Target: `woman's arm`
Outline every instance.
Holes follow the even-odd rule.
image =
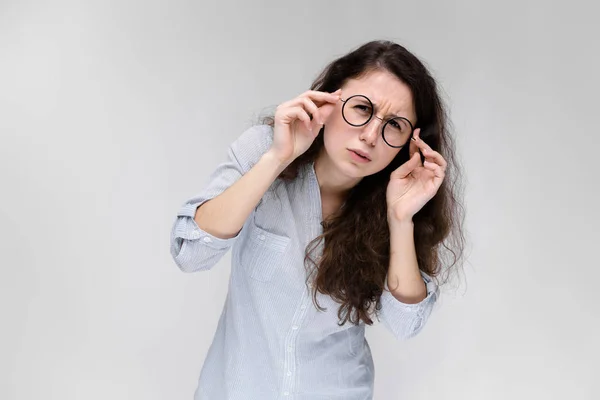
[[[426,286],[421,275],[417,261],[414,239],[414,224],[412,220],[390,222],[390,262],[387,279],[390,290],[396,299],[404,303],[411,304],[418,303],[424,299],[427,295]]]
[[[409,160],[392,172],[387,189],[386,198],[388,206],[388,223],[390,231],[390,262],[385,287],[381,297],[383,319],[398,339],[412,337],[421,330],[430,314],[438,294],[437,284],[428,276],[419,270],[414,240],[414,226],[412,218],[437,192],[443,181],[447,164],[443,157],[420,138],[420,129],[416,129],[409,145]],[[425,157],[425,163],[421,159],[421,152]]]
[[[391,249],[390,263],[384,290],[381,297],[381,313],[382,321],[398,340],[407,339],[414,336],[422,330],[431,312],[438,295],[438,287],[431,277],[421,271],[418,267],[414,242],[414,226],[411,220],[403,222],[389,220]]]
[[[171,232],[171,253],[175,262],[183,272],[193,272],[211,269],[232,246],[238,237],[228,234],[237,228],[239,234],[240,228],[218,224],[221,217],[227,224],[231,224],[227,212],[237,215],[235,219],[241,219],[244,214],[239,209],[251,210],[242,221],[234,221],[243,224],[257,203],[251,203],[247,197],[262,196],[278,170],[267,155],[272,143],[272,129],[267,126],[255,126],[245,131],[229,147],[226,159],[217,166],[200,192],[188,200],[181,206]],[[221,208],[214,212],[204,206],[213,203]],[[227,197],[232,194],[236,196],[233,202],[227,202]],[[199,223],[210,232],[203,230],[194,218],[199,214]],[[229,190],[224,202],[221,197]],[[237,187],[241,180],[240,190],[231,188]],[[250,194],[243,189],[249,189]],[[215,236],[211,232],[219,235]]]
[[[236,237],[252,211],[276,178],[287,166],[274,156],[271,151],[267,151],[253,167],[231,186],[218,196],[204,203],[197,208],[194,219],[199,228],[219,238],[226,239]]]

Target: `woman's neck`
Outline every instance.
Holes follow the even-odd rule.
[[[360,182],[361,178],[349,178],[341,173],[332,162],[323,149],[315,160],[314,165],[315,172],[321,193],[322,196],[326,198],[343,200],[351,189]]]

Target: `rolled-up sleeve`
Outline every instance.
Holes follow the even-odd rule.
[[[269,126],[256,126],[247,130],[232,143],[228,150],[226,160],[217,166],[208,179],[208,183],[203,188],[200,193],[185,202],[179,210],[171,230],[170,247],[171,254],[177,266],[184,272],[193,272],[210,269],[220,260],[240,235],[241,231],[234,237],[226,239],[219,238],[201,229],[194,220],[196,209],[205,202],[216,197],[228,188],[255,165],[263,154],[269,149],[272,142],[272,132]]]
[[[427,290],[427,295],[421,302],[413,304],[403,303],[393,296],[388,287],[387,277],[385,283],[385,289],[382,294],[381,299],[381,308],[380,312],[381,320],[384,324],[393,334],[399,341],[413,337],[421,331],[426,323],[431,313],[438,296],[439,288],[433,279],[428,275],[421,271]]]

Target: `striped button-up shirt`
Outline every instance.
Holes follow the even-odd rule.
[[[293,182],[276,181],[265,194],[245,222],[240,232],[234,238],[222,239],[200,229],[193,219],[197,207],[220,194],[254,166],[269,148],[273,139],[272,127],[260,125],[249,128],[229,146],[227,159],[215,168],[201,192],[183,204],[174,223],[171,236],[171,253],[178,267],[185,272],[210,270],[232,247],[232,264],[228,292],[216,332],[201,371],[194,400],[316,400],[323,399],[358,400],[371,399],[373,395],[374,370],[371,352],[365,337],[365,323],[338,325],[338,304],[329,296],[317,294],[318,303],[327,311],[319,311],[312,302],[312,283],[306,284],[307,273],[303,263],[305,250],[308,243],[322,232],[322,215],[320,190],[312,162],[304,168]],[[438,294],[436,283],[426,274],[422,274],[427,287],[427,297],[418,304],[405,304],[399,301],[386,289],[382,295],[381,321],[399,339],[409,338],[422,330]],[[322,244],[317,250],[317,257],[322,253]]]

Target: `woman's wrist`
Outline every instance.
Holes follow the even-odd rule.
[[[281,172],[290,165],[292,161],[283,160],[276,155],[273,151],[269,150],[261,157],[262,160],[272,166],[272,168],[280,173]]]

